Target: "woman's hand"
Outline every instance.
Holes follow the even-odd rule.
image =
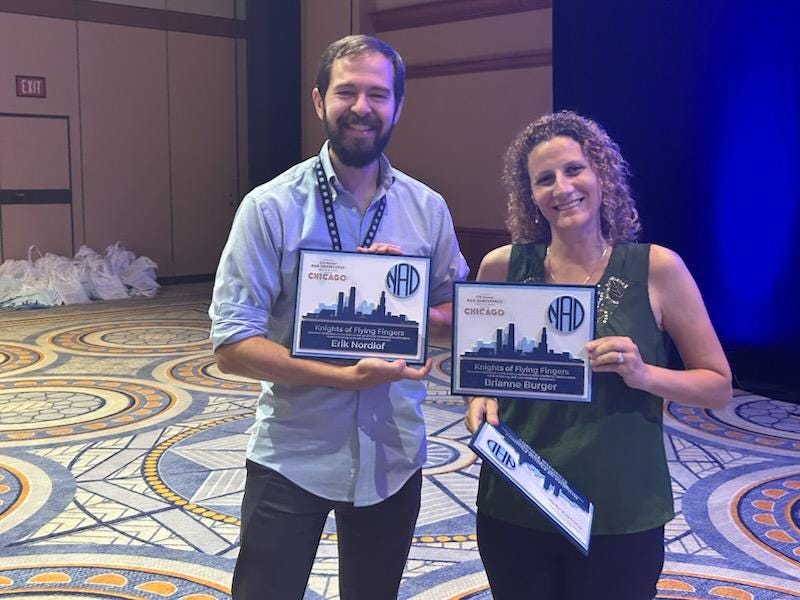
[[[499,425],[498,408],[498,403],[497,399],[483,396],[475,396],[467,399],[468,407],[464,419],[465,426],[472,434],[476,431],[484,420],[494,426]]]
[[[648,366],[642,359],[637,345],[629,337],[615,336],[607,336],[590,341],[586,345],[590,364],[594,372],[613,372],[619,374],[630,388],[642,389],[646,388],[646,381],[648,370]]]

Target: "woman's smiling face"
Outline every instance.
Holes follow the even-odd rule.
[[[579,143],[571,138],[563,136],[556,136],[535,146],[528,156],[528,170],[530,178],[533,200],[552,229],[586,229],[588,234],[595,226],[600,231],[600,209],[602,196],[600,182],[586,157]]]

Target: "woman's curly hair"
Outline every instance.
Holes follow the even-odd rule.
[[[551,236],[549,224],[541,215],[533,201],[531,184],[528,168],[528,156],[535,146],[557,136],[569,137],[579,143],[591,167],[597,176],[602,190],[601,219],[601,231],[604,238],[611,243],[636,240],[641,229],[638,215],[627,181],[629,173],[627,164],[621,155],[618,146],[596,122],[570,111],[562,111],[541,116],[520,132],[506,153],[504,163],[502,181],[507,191],[508,214],[506,223],[514,242],[548,242]]]

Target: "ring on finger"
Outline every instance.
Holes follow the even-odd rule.
[[[623,352],[619,351],[617,357],[617,363],[619,364],[623,364],[624,362],[624,356]]]

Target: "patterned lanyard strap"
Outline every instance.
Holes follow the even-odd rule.
[[[317,159],[314,167],[318,185],[321,195],[322,203],[332,247],[334,251],[341,251],[342,248],[333,206],[333,196],[330,187],[320,160]],[[369,247],[373,242],[385,210],[386,204],[385,195],[379,201],[378,205],[369,228],[361,245],[363,247]]]

